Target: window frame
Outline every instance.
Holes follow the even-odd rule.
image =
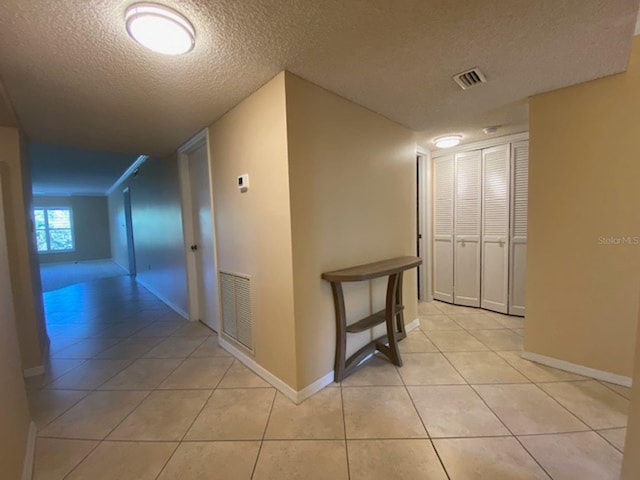
[[[33,206],[34,232],[36,235],[36,251],[40,255],[72,253],[76,251],[76,244],[74,224],[73,214],[73,210],[71,206]],[[62,249],[52,250],[51,247],[50,230],[71,230],[72,249]],[[69,228],[49,228],[48,210],[65,210],[69,212]],[[38,249],[37,234],[38,230],[44,230],[46,235],[47,250],[43,251]],[[44,213],[44,217],[45,225],[44,229],[38,228],[35,221],[35,212],[41,209]]]

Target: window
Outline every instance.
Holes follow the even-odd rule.
[[[34,215],[38,252],[42,253],[51,252],[62,252],[74,250],[74,242],[72,220],[72,213],[71,209],[67,207],[43,208],[38,207],[34,209]]]

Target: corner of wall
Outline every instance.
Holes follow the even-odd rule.
[[[286,72],[281,72],[229,111],[209,127],[209,144],[218,270],[244,274],[251,277],[254,339],[254,362],[293,389],[297,388],[291,242],[290,190],[288,164],[287,117],[285,88]],[[250,174],[252,187],[240,194],[236,186],[236,177],[242,174]]]
[[[27,369],[42,366],[42,357],[48,341],[44,319],[38,263],[31,217],[31,192],[26,140],[18,128],[1,127],[0,132],[0,150],[3,160],[3,183],[5,216],[7,224],[7,245],[9,252],[10,268],[14,299],[14,308],[23,368]]]
[[[415,192],[416,146],[413,132],[370,110],[293,74],[285,72],[288,160],[293,270],[296,349],[298,356],[297,382],[300,391],[313,390],[319,382],[324,383],[333,370],[335,342],[334,306],[330,286],[321,279],[321,272],[397,256],[415,254]],[[379,302],[384,303],[384,278],[381,282],[345,285],[349,322],[370,314],[372,308],[380,309]],[[417,318],[417,293],[414,287],[414,272],[405,275],[405,298],[408,322]],[[349,342],[352,348],[357,349],[372,338],[361,335]]]

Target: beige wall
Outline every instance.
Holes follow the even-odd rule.
[[[296,350],[298,354],[298,387],[303,388],[333,369],[335,342],[335,317],[330,285],[321,279],[322,272],[404,255],[415,255],[416,243],[416,149],[413,132],[362,107],[287,72],[286,77],[288,138],[292,225],[296,331]],[[385,279],[372,284],[364,283],[345,285],[346,305],[349,320],[356,320],[384,307]],[[417,295],[415,269],[405,275],[404,297],[406,322],[417,319]],[[368,332],[357,336],[348,336],[349,350],[353,351],[371,339]]]
[[[30,418],[22,373],[22,366],[18,344],[12,294],[12,285],[9,267],[7,245],[8,241],[6,220],[2,206],[3,202],[4,180],[0,189],[0,383],[2,391],[0,395],[0,476],[7,479],[21,479],[30,422]],[[1,169],[0,174],[3,179],[9,172],[5,169]]]
[[[112,234],[111,250],[115,261],[128,271],[128,259],[124,213],[123,190],[129,186],[131,195],[133,230],[137,275],[137,279],[185,314],[188,310],[188,296],[187,292],[185,247],[183,237],[180,190],[176,155],[163,158],[150,158],[139,167],[137,176],[131,176],[109,196],[109,221]]]
[[[70,262],[103,259],[111,258],[109,221],[107,203],[107,198],[98,196],[68,196],[64,197],[50,196],[34,196],[32,204],[36,207],[71,207],[72,211],[75,248],[73,252],[47,253],[38,254],[40,263]]]
[[[42,365],[42,352],[47,340],[45,331],[40,279],[37,269],[37,255],[35,251],[35,239],[32,231],[31,212],[32,198],[30,188],[29,164],[26,155],[26,145],[17,128],[0,127],[0,169],[2,169],[2,184],[5,216],[7,224],[7,246],[9,254],[11,278],[17,331],[20,347],[23,368],[32,368]]]
[[[631,376],[632,372],[640,283],[640,130],[640,37],[634,37],[628,72],[534,97],[530,99],[530,146],[529,225],[527,271],[527,310],[525,326],[525,350],[625,376]],[[631,237],[631,244],[606,244],[610,238]]]
[[[289,183],[288,176],[284,74],[281,73],[221,118],[209,128],[209,135],[218,263],[218,270],[249,275],[251,279],[255,358],[258,363],[292,387],[296,387],[296,373],[290,214],[289,209]],[[236,186],[236,176],[247,173],[250,177],[250,187],[247,193],[241,193]]]

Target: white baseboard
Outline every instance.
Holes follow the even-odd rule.
[[[271,373],[261,366],[252,358],[233,345],[222,338],[222,336],[218,336],[219,345],[234,356],[246,366],[278,390],[284,395],[296,404],[301,402],[298,399],[298,392],[284,382],[279,378]]]
[[[592,378],[627,387],[632,387],[632,378],[596,369],[558,359],[526,351],[521,354],[522,358],[538,363],[572,373]]]
[[[303,389],[297,392],[297,397],[298,401],[295,403],[300,403],[307,399],[327,386],[334,382],[334,371],[332,370],[327,373]]]
[[[136,275],[136,282],[138,283],[163,302],[177,313],[189,321],[189,316],[187,312],[186,312],[181,308],[161,294],[154,288],[144,281],[140,279]]]
[[[273,386],[294,403],[299,404],[335,381],[333,369],[300,391],[295,390],[279,378],[268,371],[261,366],[252,358],[220,336],[218,338],[220,346],[230,353],[250,369]],[[419,327],[420,323],[419,317],[405,325],[405,330],[409,332]]]
[[[35,451],[37,435],[37,428],[34,422],[31,422],[29,429],[25,454],[24,459],[23,469],[22,480],[32,480],[35,455]]]
[[[23,369],[23,374],[24,378],[28,378],[44,374],[45,370],[44,365],[40,365],[35,367]]]
[[[405,329],[407,333],[412,331],[420,326],[420,320],[418,317],[411,322],[405,325]]]

